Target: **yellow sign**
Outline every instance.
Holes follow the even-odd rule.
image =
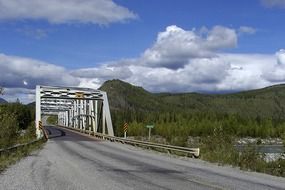
[[[42,121],[39,121],[39,128],[42,129]]]
[[[84,98],[84,94],[81,92],[76,92],[75,95],[76,98]]]

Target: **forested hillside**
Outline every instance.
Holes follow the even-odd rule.
[[[110,103],[114,125],[117,127],[117,134],[121,133],[121,126],[124,121],[129,122],[134,130],[134,135],[140,135],[136,133],[145,133],[144,125],[148,123],[156,124],[156,131],[167,136],[175,134],[181,134],[198,136],[203,135],[211,135],[215,128],[221,128],[228,133],[239,136],[252,136],[256,137],[279,136],[284,133],[285,109],[285,85],[278,85],[269,87],[262,89],[229,94],[216,95],[210,94],[188,93],[181,93],[177,94],[169,93],[151,93],[143,89],[119,80],[111,80],[104,83],[100,89],[107,92]]]

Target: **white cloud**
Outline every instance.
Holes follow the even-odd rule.
[[[164,67],[174,69],[182,68],[188,63],[189,59],[198,58],[208,58],[215,57],[218,50],[226,48],[231,48],[236,47],[237,43],[237,35],[234,29],[227,28],[222,26],[216,26],[209,30],[205,30],[205,26],[203,29],[204,33],[206,33],[206,36],[202,34],[198,31],[192,30],[184,30],[174,25],[168,26],[164,32],[159,33],[156,41],[154,45],[146,50],[139,61],[143,65],[153,67]]]
[[[256,33],[256,29],[248,26],[241,26],[238,30],[239,34],[244,34],[242,33],[249,34],[255,34]]]
[[[263,74],[263,77],[268,81],[277,83],[284,82],[285,82],[285,65],[275,65],[275,67],[274,67],[270,70],[269,70]]]
[[[227,62],[231,65],[231,69],[227,70],[228,75],[224,79],[222,82],[217,85],[217,91],[236,91],[252,89],[261,88],[273,84],[273,83],[267,80],[263,75],[269,71],[276,63],[276,59],[274,55],[254,54],[221,54],[220,56]]]
[[[216,26],[211,30],[210,30],[205,43],[206,47],[213,51],[213,50],[217,50],[225,48],[231,48],[236,47],[237,43],[237,38],[236,31],[233,29],[221,26]]]
[[[263,77],[267,80],[271,82],[284,82],[285,80],[285,51],[284,49],[281,49],[275,54],[276,58],[276,64],[273,64],[271,68],[269,68],[264,72]]]
[[[104,80],[96,78],[79,78],[80,82],[79,87],[85,87],[90,88],[97,89],[104,83],[102,82],[106,82]]]
[[[111,0],[28,0],[0,0],[0,19],[3,20],[23,20],[21,19],[46,20],[52,23],[58,24],[67,23],[85,23],[100,24],[104,25],[115,22],[123,22],[130,19],[135,19],[137,16],[132,12],[126,8],[115,3]]]
[[[182,68],[175,70],[162,67],[151,68],[151,67],[133,65],[129,67],[134,74],[129,78],[125,80],[129,82],[143,87],[150,91],[159,92],[195,92],[199,91],[208,92],[227,92],[252,89],[263,87],[277,83],[267,79],[264,74],[273,69],[276,62],[276,58],[274,55],[252,54],[219,54],[213,58],[198,58],[192,59]]]
[[[31,89],[36,87],[34,86],[38,84],[47,85],[65,85],[69,86],[70,85],[74,86],[79,84],[79,80],[68,73],[68,71],[62,67],[36,60],[27,58],[13,56],[9,56],[4,54],[0,54],[0,86],[8,88],[27,88]]]
[[[125,75],[126,77],[119,76],[116,72],[108,72],[108,79],[117,78],[124,80],[135,85],[141,86],[150,91],[155,92],[210,92],[228,92],[252,89],[260,88],[282,82],[285,82],[285,66],[278,64],[278,60],[283,62],[284,51],[281,50],[275,54],[250,54],[216,53],[215,57],[193,58],[188,59],[183,68],[173,69],[162,66],[158,67],[154,67],[146,65],[138,64],[142,59],[138,57],[138,61],[134,60],[124,60],[124,62],[118,61],[117,64],[113,63],[109,67],[116,67],[117,72],[122,68],[131,70],[130,75]],[[107,79],[102,68],[90,69],[90,74],[87,70],[84,72],[78,71],[81,81],[80,86],[90,86],[97,88]],[[108,68],[107,64],[103,67]],[[95,75],[97,72],[102,74]],[[97,71],[93,74],[93,70]]]
[[[3,97],[0,98],[4,98],[7,101],[11,102],[15,102],[18,98],[22,103],[29,103],[34,101],[35,94],[35,90],[34,89],[18,88],[5,88],[5,91]]]
[[[278,64],[280,64],[285,65],[285,49],[280,49],[282,50],[279,50],[276,54]]]
[[[285,0],[261,0],[262,5],[264,5],[266,7],[274,7],[281,8],[285,8]]]
[[[19,88],[34,88],[36,84],[76,86],[94,88],[98,88],[105,81],[111,79],[120,79],[142,87],[153,92],[194,92],[200,91],[207,92],[228,92],[260,88],[278,83],[285,82],[285,50],[281,50],[274,54],[246,54],[222,53],[222,49],[234,47],[237,45],[237,39],[236,30],[231,29],[221,26],[217,26],[209,30],[204,27],[198,31],[194,30],[188,31],[176,26],[170,26],[163,32],[159,33],[156,41],[153,46],[149,48],[138,58],[128,59],[106,63],[94,68],[84,68],[70,71],[62,67],[31,59],[4,55],[0,53],[0,84],[8,89]],[[33,97],[31,93],[26,93],[25,100]]]

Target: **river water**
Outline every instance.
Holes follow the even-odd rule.
[[[235,145],[235,147],[236,147],[238,151],[242,151],[249,147],[254,147],[257,152],[264,153],[285,153],[285,147],[282,145],[249,145],[251,146],[245,145]]]

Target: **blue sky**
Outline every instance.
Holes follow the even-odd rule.
[[[23,0],[0,0],[0,86],[4,86],[6,93],[5,98],[12,100],[19,96],[24,102],[33,101],[33,90],[36,84],[82,86],[96,88],[109,79],[118,78],[143,87],[150,91],[157,92],[165,91],[176,92],[185,92],[200,91],[214,93],[252,89],[285,82],[285,62],[284,58],[285,26],[283,22],[285,18],[285,0],[242,0],[238,1],[220,0],[215,1],[209,0],[157,0],[153,1],[137,0],[70,0],[63,1],[57,0],[43,1],[39,3],[35,0],[27,2]]]

